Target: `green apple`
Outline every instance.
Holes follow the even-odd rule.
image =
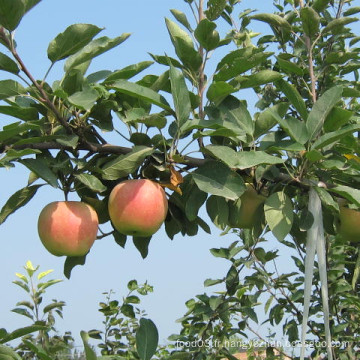
[[[253,228],[256,222],[260,221],[261,212],[262,206],[266,199],[266,197],[260,194],[256,191],[252,185],[247,184],[247,188],[245,192],[241,196],[241,197],[229,206],[229,226],[234,228],[249,229]]]

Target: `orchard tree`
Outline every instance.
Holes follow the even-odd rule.
[[[225,342],[232,338],[245,338],[258,320],[257,313],[266,294],[265,311],[270,326],[282,325],[284,337],[302,343],[300,358],[305,357],[305,340],[318,339],[311,356],[325,355],[327,359],[354,359],[359,350],[360,292],[360,212],[359,86],[360,50],[357,46],[360,40],[352,30],[360,7],[352,7],[353,0],[274,0],[273,14],[242,8],[241,0],[184,0],[190,6],[188,14],[173,9],[165,22],[176,56],[151,54],[152,61],[146,60],[115,71],[106,70],[90,73],[92,59],[118,46],[128,38],[128,33],[115,38],[97,37],[102,29],[90,24],[72,24],[50,42],[47,53],[50,65],[42,80],[35,79],[17,51],[14,33],[22,17],[41,0],[0,0],[0,40],[3,51],[0,55],[0,69],[10,74],[9,79],[0,81],[0,112],[17,120],[1,129],[0,134],[1,167],[8,168],[20,163],[29,169],[28,185],[10,197],[0,212],[0,224],[15,211],[28,203],[43,186],[49,185],[63,192],[66,201],[69,193],[77,193],[78,200],[94,207],[100,222],[98,240],[110,235],[122,248],[131,238],[143,257],[147,257],[151,235],[144,237],[126,235],[114,229],[109,233],[101,228],[110,221],[108,205],[110,193],[118,184],[128,180],[148,179],[161,185],[166,191],[167,210],[164,226],[168,236],[196,236],[199,230],[210,232],[209,220],[199,217],[199,209],[205,207],[210,220],[225,233],[233,233],[238,239],[227,248],[211,249],[212,255],[229,260],[229,271],[223,278],[206,280],[205,285],[223,284],[224,291],[210,296],[203,294],[187,302],[188,311],[182,319],[182,331],[170,339],[195,344],[168,354],[168,359],[235,359]],[[293,254],[294,272],[280,275],[271,265],[283,261],[277,252],[280,247]],[[47,76],[58,61],[64,62],[64,72],[61,79],[49,85]],[[86,256],[67,256],[64,271],[68,278],[75,265],[85,263]],[[138,76],[154,62],[163,66],[164,73]],[[245,102],[250,92],[259,97],[254,110]],[[284,349],[267,346],[265,355],[271,359],[277,351],[284,355]],[[267,25],[268,33],[261,34],[252,30],[259,21]],[[225,36],[217,30],[219,23],[228,27]],[[217,346],[203,347],[201,342],[210,339]],[[217,64],[211,61],[215,52],[221,59]],[[270,242],[271,251],[261,246]],[[241,276],[247,267],[247,277]],[[338,347],[331,341],[341,341]],[[110,136],[117,144],[107,141]]]

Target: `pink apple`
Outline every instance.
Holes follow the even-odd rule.
[[[151,236],[160,228],[166,217],[168,208],[168,202],[163,188],[157,183],[147,179],[138,179],[134,180],[127,180],[115,186],[110,195],[108,206],[110,218],[113,224],[114,228],[123,234],[144,237]]]
[[[88,204],[82,202],[72,201],[59,201],[48,204],[41,212],[38,221],[38,231],[40,239],[47,250],[54,255],[59,256],[83,256],[88,252],[96,239],[98,227],[98,217],[96,211]]]

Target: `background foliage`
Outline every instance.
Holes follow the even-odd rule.
[[[19,163],[29,169],[28,184],[8,199],[0,212],[0,223],[4,222],[13,212],[26,205],[45,184],[63,191],[66,200],[69,193],[76,193],[79,199],[92,205],[99,214],[101,224],[108,224],[107,201],[111,189],[123,179],[146,177],[160,182],[166,189],[169,200],[169,212],[164,226],[170,240],[179,235],[196,236],[200,230],[210,232],[209,222],[198,215],[203,206],[213,224],[225,232],[232,232],[240,239],[226,248],[212,249],[212,254],[230,262],[227,274],[219,279],[206,280],[205,285],[223,285],[222,291],[209,295],[199,295],[187,303],[188,311],[182,320],[182,332],[170,338],[176,341],[217,340],[222,344],[231,337],[246,337],[258,320],[256,307],[264,308],[269,325],[281,324],[286,337],[291,341],[299,340],[299,326],[303,320],[304,284],[310,273],[305,274],[306,237],[316,222],[308,204],[310,188],[320,197],[324,223],[329,311],[332,339],[347,342],[343,348],[332,347],[329,358],[354,359],[358,348],[359,322],[359,248],[337,234],[340,199],[345,199],[351,208],[358,209],[360,205],[358,144],[359,118],[358,95],[359,37],[350,30],[360,9],[352,6],[352,1],[274,1],[274,13],[259,13],[252,10],[238,11],[240,0],[189,1],[189,15],[173,9],[166,21],[166,27],[177,57],[151,54],[152,61],[143,61],[115,71],[102,70],[92,74],[88,69],[94,58],[120,45],[130,36],[126,33],[114,38],[99,35],[102,29],[90,24],[72,24],[50,42],[47,53],[51,66],[42,79],[35,79],[17,51],[14,33],[22,18],[39,1],[21,0],[1,0],[0,37],[4,52],[0,54],[0,68],[8,73],[9,78],[0,82],[0,112],[17,119],[0,131],[1,167],[10,168]],[[230,221],[241,209],[240,198],[249,183],[266,198],[260,220],[252,229],[239,229]],[[324,282],[315,266],[312,283],[310,316],[306,324],[309,339],[325,340],[321,292]],[[203,359],[232,358],[229,349],[222,345],[217,347],[186,347],[168,358]],[[287,274],[278,274],[275,263],[282,260],[274,249],[283,247],[292,255],[297,270]],[[58,61],[64,61],[64,71],[61,79],[48,85],[47,76]],[[122,248],[129,239],[113,230],[100,230],[99,239],[110,235]],[[135,82],[131,78],[150,68],[153,61],[164,66],[161,75],[147,74]],[[147,256],[151,239],[133,238],[133,242],[143,258]],[[69,279],[74,265],[84,264],[86,258],[65,259],[64,272]],[[259,98],[254,112],[243,99],[247,91],[254,91]],[[269,25],[269,34],[262,35],[251,30],[259,20]],[[224,37],[217,30],[219,20],[228,23],[228,33]],[[267,249],[265,235],[271,231],[277,244]],[[210,67],[211,60],[218,51],[226,52],[217,63]],[[313,357],[327,352],[320,346],[313,349]],[[116,145],[109,143],[106,136],[117,133]],[[271,358],[273,349],[269,347],[266,354]],[[117,303],[111,311],[120,311]]]

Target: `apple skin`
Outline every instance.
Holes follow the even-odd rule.
[[[143,237],[147,237],[153,235],[160,228],[166,217],[168,209],[168,202],[163,188],[157,183],[147,179],[135,179],[133,180],[127,180],[120,183],[114,187],[110,194],[108,205],[109,214],[114,228],[122,234]]]
[[[45,248],[52,254],[56,256],[82,256],[87,254],[96,239],[98,228],[98,217],[96,211],[89,205],[85,203],[76,201],[57,201],[46,205],[39,215],[38,224],[38,230],[39,236]]]
[[[360,242],[360,211],[348,208],[344,206],[340,206],[340,212],[339,217],[340,223],[338,229],[339,234],[346,240],[351,242],[356,243]]]
[[[257,193],[253,186],[247,183],[247,189],[240,197],[241,202],[240,207],[236,205],[236,202],[229,207],[229,225],[234,228],[249,229],[253,228],[256,222],[260,220],[260,215],[259,211],[261,206],[265,201],[266,197],[262,195]]]

